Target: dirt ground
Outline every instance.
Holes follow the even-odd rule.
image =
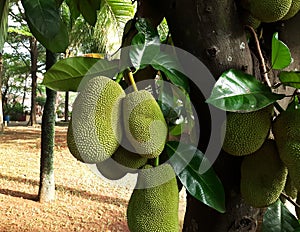
[[[42,204],[37,201],[37,197],[39,181],[40,147],[40,127],[8,126],[5,130],[4,134],[0,134],[0,231],[26,231],[30,232],[45,231],[98,231],[102,232],[115,231],[121,232],[129,231],[126,222],[126,209],[134,184],[134,180],[132,177],[120,183],[112,182],[98,176],[86,165],[77,161],[69,152],[66,143],[66,138],[67,126],[56,126],[55,147],[55,160],[54,164],[55,170],[56,194],[56,200],[51,203]],[[185,205],[184,191],[180,195],[180,222],[183,218]]]

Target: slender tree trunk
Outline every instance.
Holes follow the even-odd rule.
[[[200,59],[209,69],[216,79],[225,71],[231,68],[239,69],[251,73],[252,71],[252,61],[244,31],[239,22],[238,15],[234,0],[226,0],[222,1],[212,0],[208,1],[198,0],[168,0],[161,3],[163,7],[169,26],[173,41],[175,45],[188,51]],[[241,197],[239,183],[240,185],[240,170],[241,158],[230,156],[222,151],[214,165],[214,168],[221,180],[224,186],[226,197],[226,213],[222,214],[206,206],[188,194],[187,197],[187,207],[183,231],[190,232],[206,231],[213,232],[242,231],[256,231],[260,213],[259,209],[254,209],[245,203]],[[200,122],[201,135],[199,145],[199,149],[204,152],[207,147],[210,134],[210,114],[206,104],[199,89],[191,83],[191,99],[196,109]],[[198,78],[205,78],[200,73]]]
[[[69,120],[69,106],[68,108],[69,104],[69,92],[66,92],[65,95],[65,111],[64,115],[65,119],[65,122],[68,122]]]
[[[29,124],[32,126],[36,124],[37,124],[36,115],[36,100],[37,82],[37,62],[38,56],[37,41],[34,37],[30,37],[30,45],[31,63],[31,76],[32,80],[31,89],[31,108],[30,119]]]
[[[2,77],[3,65],[2,54],[0,51],[0,93],[1,91],[0,96],[0,133],[3,133],[4,131],[3,116],[3,110],[2,105],[3,107],[2,98],[2,93],[1,89],[2,85]]]
[[[55,111],[56,91],[46,88],[46,93],[47,97],[42,118],[42,127],[41,144],[40,179],[39,193],[38,196],[41,203],[45,202],[49,202],[55,200],[55,190],[54,169],[53,165],[54,159],[54,150],[53,152],[54,147],[55,127]],[[46,69],[48,70],[56,61],[56,55],[47,50],[46,53]]]

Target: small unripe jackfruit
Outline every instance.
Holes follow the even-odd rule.
[[[293,17],[297,14],[300,9],[300,0],[292,0],[292,3],[290,8],[288,12],[281,20],[287,20]]]
[[[256,151],[261,147],[265,140],[268,135],[271,125],[272,116],[273,110],[273,106],[268,106],[268,107],[261,109],[257,111],[246,113],[236,113],[230,112],[227,114],[226,129],[224,141],[223,146],[223,150],[232,155],[241,156],[250,154]]]
[[[274,135],[277,145],[280,157],[283,162],[287,167],[289,171],[289,175],[298,191],[300,191],[300,131],[300,109],[294,109],[291,104],[286,111],[280,113],[274,122],[273,127],[273,131]]]
[[[247,25],[253,28],[253,29],[257,29],[260,26],[261,22],[261,21],[255,18],[249,11],[245,10],[241,12],[243,13],[242,14],[241,17],[243,25]]]
[[[84,87],[75,100],[73,107],[72,119],[73,123],[71,124],[75,143],[81,158],[86,163],[96,163],[101,162],[109,158],[117,149],[121,140],[122,131],[120,127],[121,123],[120,121],[121,113],[121,100],[125,95],[125,93],[119,84],[109,78],[102,76],[93,78],[86,83]]]
[[[178,204],[179,202],[178,189],[174,171],[172,167],[168,164],[163,164],[155,168],[147,168],[141,170],[138,176],[137,185],[139,188],[134,189],[128,204],[127,213],[127,218],[128,226],[131,232],[139,232],[143,231],[152,232],[179,232],[178,211]],[[167,178],[168,181],[159,185],[155,185],[158,179],[163,179]],[[144,186],[152,186],[154,187],[142,188],[139,187]]]
[[[280,159],[277,150],[275,141],[271,140],[267,140],[260,149],[254,153],[250,155],[245,157],[242,163],[241,168],[241,193],[246,202],[250,205],[257,208],[261,207],[265,207],[274,203],[279,197],[284,188],[288,171]]]
[[[264,1],[260,0],[244,0],[243,6],[250,11],[253,16],[263,22],[264,22],[268,23],[277,21],[283,18],[288,12],[291,6],[292,2],[292,0],[268,0]]]
[[[151,93],[145,90],[130,93],[125,97],[123,103],[124,125],[125,132],[128,140],[134,148],[137,153],[144,157],[149,158],[155,158],[160,155],[160,154],[164,148],[167,136],[167,126],[162,112],[158,104],[154,98]]]
[[[140,156],[139,155],[128,150],[121,146],[119,146],[117,150],[111,157],[111,158],[99,163],[97,163],[97,168],[100,173],[106,178],[111,180],[115,180],[120,179],[126,175],[128,173],[135,173],[137,169],[141,168],[142,167],[146,164],[148,159]]]

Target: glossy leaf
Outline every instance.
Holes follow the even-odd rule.
[[[292,61],[292,59],[290,51],[286,44],[285,44],[280,40],[278,38],[278,32],[274,33],[272,40],[272,68],[275,69],[283,69],[290,65]]]
[[[69,44],[69,38],[67,29],[65,25],[61,22],[58,34],[53,38],[49,38],[44,36],[37,31],[35,29],[31,24],[30,22],[27,22],[31,32],[42,45],[49,50],[54,53],[63,52],[66,50]]]
[[[289,72],[285,71],[283,71],[279,74],[279,78],[283,85],[290,86],[295,88],[300,89],[300,72],[298,71],[293,71]]]
[[[9,0],[2,0],[0,3],[0,53],[2,50],[6,39],[8,27],[8,22],[9,4]]]
[[[249,112],[261,109],[268,105],[272,104],[277,100],[281,99],[285,96],[277,94],[271,92],[270,88],[258,81],[255,77],[238,70],[232,69],[223,73],[216,83],[209,98],[206,102],[213,105],[218,108],[223,110],[235,112]]]
[[[160,52],[155,56],[151,62],[152,67],[157,70],[164,72],[164,73],[171,82],[172,83],[178,87],[184,90],[188,93],[189,91],[189,83],[188,79],[184,74],[177,70],[180,70],[180,65],[178,61],[173,57],[164,52]]]
[[[166,144],[166,150],[169,157],[176,155],[176,159],[171,163],[178,177],[189,193],[197,199],[212,208],[222,213],[226,212],[225,211],[225,195],[223,187],[221,182],[215,173],[211,168],[203,174],[199,175],[199,167],[202,162],[209,162],[200,151],[194,147],[190,145],[181,145],[184,149],[177,150],[179,143],[174,141],[171,141]],[[191,161],[189,162],[186,160],[185,153],[195,152],[193,157]],[[177,171],[184,167],[183,171]]]
[[[294,231],[298,226],[299,228],[299,223],[293,214],[282,204],[280,200],[279,200],[267,208],[267,210],[264,215],[262,229],[263,232],[294,232]]]
[[[57,6],[57,4],[55,0],[22,0],[23,8],[24,6],[27,21],[29,21],[31,25],[38,33],[44,37],[51,39],[55,37],[59,31],[60,25],[60,21],[59,10]]]
[[[118,72],[118,61],[109,61],[100,59],[85,57],[73,57],[61,60],[51,67],[45,74],[44,79],[42,84],[54,90],[59,91],[77,91],[77,89],[84,76],[88,76],[91,77],[101,75],[112,77]]]

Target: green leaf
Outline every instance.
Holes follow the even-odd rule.
[[[300,87],[300,72],[298,71],[294,71],[286,72],[288,71],[283,71],[279,73],[279,78],[283,85],[290,86],[299,89]]]
[[[298,227],[292,232],[300,232],[300,224],[299,227]]]
[[[60,26],[60,22],[59,9],[57,8],[57,4],[55,0],[22,0],[22,3],[25,10],[26,19],[37,32],[43,36],[48,38],[51,39],[55,37],[59,31]]]
[[[9,4],[9,0],[2,0],[0,3],[0,52],[2,52],[4,44],[6,40],[8,26],[8,22]]]
[[[45,74],[44,79],[42,84],[46,85],[47,87],[57,91],[76,91],[80,83],[84,76],[93,77],[102,75],[112,77],[118,72],[118,61],[111,61],[93,58],[85,57],[74,57],[61,60],[51,67]]]
[[[133,45],[130,50],[129,55],[132,65],[137,69],[141,69],[149,65],[156,55],[160,53],[160,41],[159,36],[157,30],[153,29],[150,25],[145,19],[141,18],[136,23],[136,27],[138,31],[138,32],[134,37],[131,42],[131,45]]]
[[[78,0],[79,8],[79,10],[84,18],[90,25],[95,26],[97,19],[97,12],[100,8],[101,4],[101,0],[89,0],[81,1],[83,0]]]
[[[150,64],[151,64],[154,69],[164,72],[164,73],[171,82],[172,83],[178,87],[182,89],[187,93],[189,92],[189,83],[188,79],[184,74],[177,70],[180,70],[180,65],[178,61],[173,57],[166,53],[162,52],[159,52],[153,59]]]
[[[263,232],[293,232],[298,226],[299,228],[299,223],[293,214],[282,204],[280,200],[279,200],[267,208],[267,210],[264,215],[262,229]]]
[[[80,16],[79,6],[78,5],[78,0],[66,0],[66,4],[68,5],[70,11],[71,17],[74,21],[75,20]]]
[[[182,125],[180,124],[178,125],[177,125],[170,127],[170,129],[169,133],[174,136],[177,136],[182,134]]]
[[[216,83],[212,91],[211,96],[205,101],[210,104],[211,104],[220,109],[228,111],[237,112],[249,112],[258,110],[263,108],[273,103],[277,100],[283,99],[284,95],[275,94],[271,92],[271,89],[259,81],[253,76],[238,70],[231,69],[223,73]]]
[[[199,175],[199,167],[202,162],[208,163],[208,161],[202,153],[196,148],[190,145],[184,144],[180,144],[181,148],[182,149],[178,149],[179,145],[179,142],[171,141],[166,144],[166,150],[169,157],[176,157],[175,161],[171,161],[171,165],[172,165],[178,177],[189,193],[197,199],[207,205],[222,213],[226,212],[225,211],[225,195],[223,187],[221,182],[215,173],[211,168],[203,174]],[[190,162],[186,160],[186,154],[191,154],[191,153],[195,154]],[[182,167],[184,167],[184,170],[180,171]]]
[[[30,30],[35,37],[43,46],[49,50],[54,53],[63,52],[66,50],[69,44],[69,38],[67,29],[65,25],[61,22],[58,34],[53,38],[44,37],[43,35],[39,34],[31,24],[32,23],[28,22],[28,27],[29,25]]]
[[[272,40],[272,68],[275,69],[281,69],[285,68],[291,64],[292,60],[291,54],[289,49],[286,44],[285,44],[281,41],[278,38],[278,32],[274,33]]]

